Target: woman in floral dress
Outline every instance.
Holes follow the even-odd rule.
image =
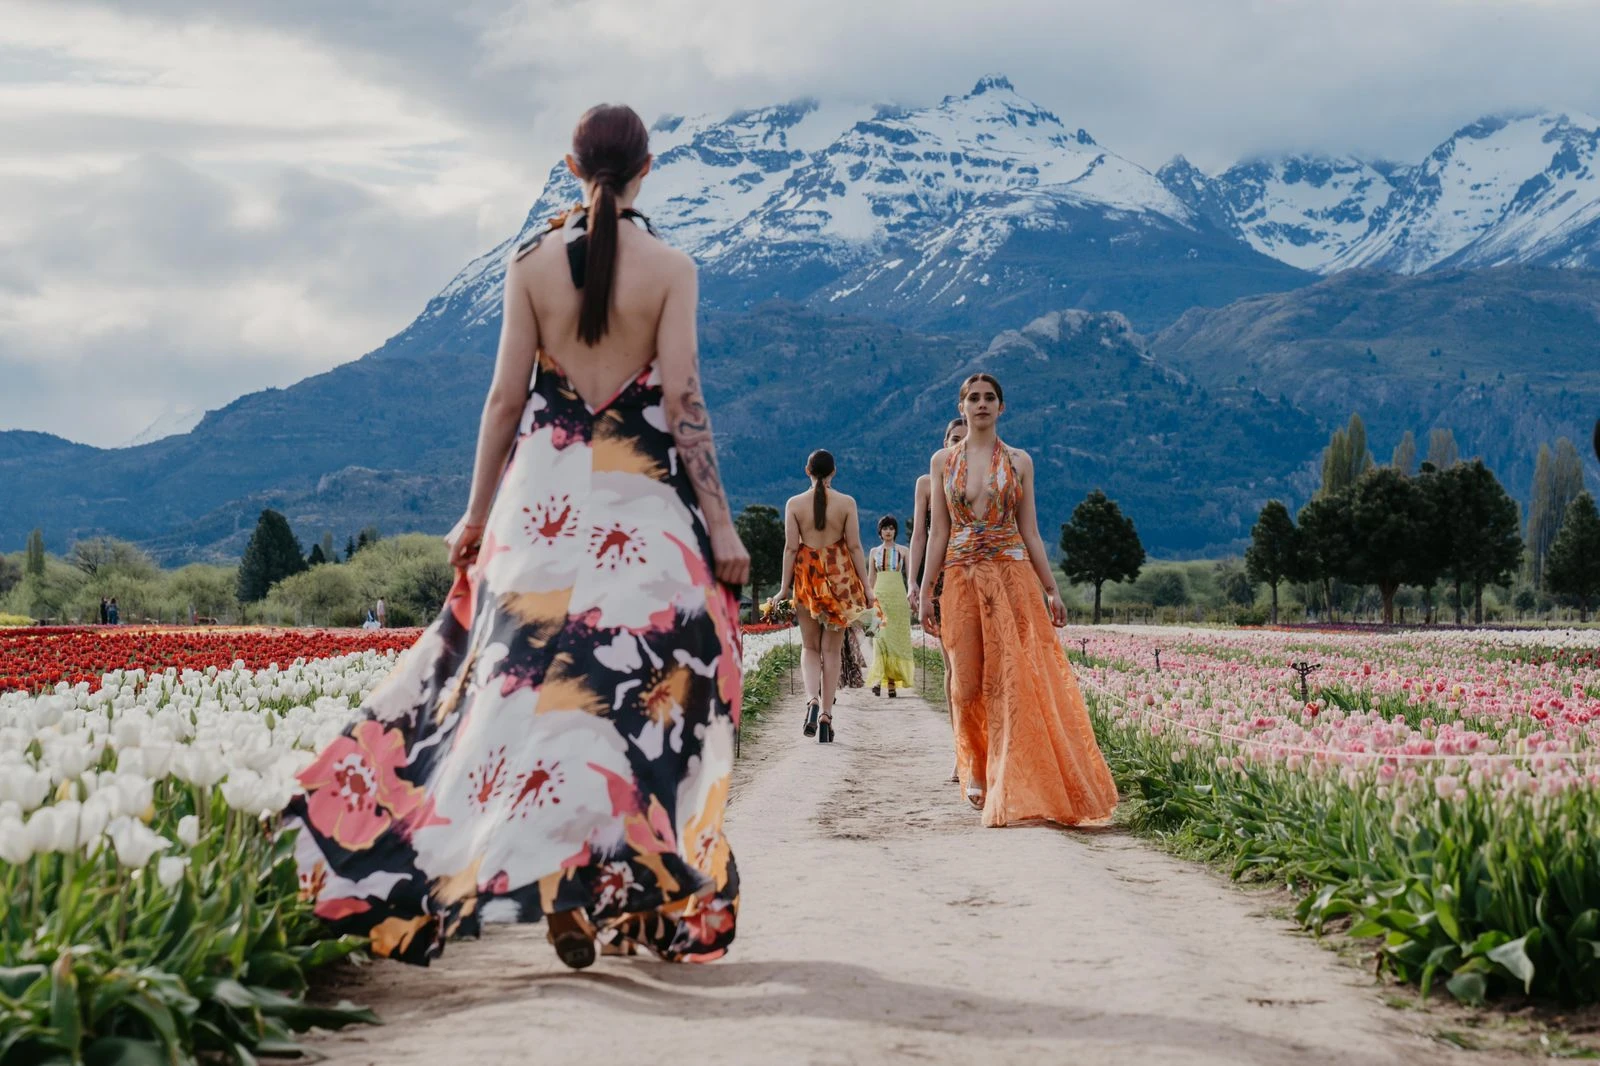
[[[832,453],[819,449],[809,456],[806,468],[812,488],[786,502],[785,515],[786,538],[779,600],[788,599],[792,590],[803,643],[801,667],[808,700],[802,735],[832,743],[834,702],[841,681],[842,651],[849,629],[874,602],[866,581],[867,570],[860,541],[858,510],[854,498],[831,489],[836,467]]]
[[[734,587],[748,579],[748,556],[737,538],[721,483],[697,368],[695,333],[697,290],[693,261],[656,240],[631,205],[651,164],[645,127],[629,108],[602,106],[582,116],[567,162],[585,187],[585,203],[518,248],[507,264],[502,336],[481,424],[469,508],[448,539],[458,575],[445,609],[363,707],[363,715],[300,776],[306,792],[289,806],[304,890],[336,932],[367,935],[376,954],[425,965],[452,935],[476,933],[482,921],[544,921],[559,957],[574,969],[594,962],[597,941],[620,953],[642,946],[669,960],[710,960],[724,954],[733,938],[740,880],[722,827],[742,684]]]
[[[970,431],[962,444],[938,452],[931,461],[932,525],[919,596],[923,626],[941,633],[951,667],[950,688],[959,774],[969,802],[982,811],[985,827],[1039,820],[1075,825],[1109,819],[1118,800],[1115,785],[1097,745],[1087,709],[1055,630],[1066,623],[1064,605],[1037,526],[1032,463],[1026,452],[1008,447],[997,435],[996,423],[1004,409],[1003,390],[990,374],[974,374],[963,383],[959,402]],[[938,621],[934,615],[934,591],[942,575],[944,584]]]

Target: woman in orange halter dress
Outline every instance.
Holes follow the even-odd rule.
[[[820,449],[809,456],[806,469],[812,483],[811,491],[791,498],[785,508],[786,540],[779,600],[788,599],[792,591],[803,642],[801,667],[808,700],[803,735],[816,736],[821,743],[832,743],[834,700],[841,681],[842,651],[851,625],[875,603],[865,580],[867,570],[859,536],[859,516],[854,499],[830,489],[836,467],[832,454]]]
[[[1097,745],[1087,709],[1055,630],[1065,623],[1065,610],[1037,527],[1031,458],[998,439],[995,423],[1004,408],[1002,387],[988,374],[975,374],[962,384],[960,405],[970,431],[963,444],[937,453],[931,462],[932,502],[932,529],[920,593],[922,625],[941,634],[948,657],[959,775],[970,803],[982,811],[985,827],[1043,820],[1069,826],[1108,820],[1118,800],[1115,785]],[[933,615],[933,593],[942,573],[944,582],[939,621]]]

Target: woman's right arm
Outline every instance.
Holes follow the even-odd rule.
[[[918,616],[919,585],[927,543],[928,532],[926,519],[928,490],[928,479],[924,475],[917,480],[914,496],[913,530],[909,548],[908,595],[913,616]]]
[[[730,506],[721,480],[710,422],[699,378],[696,323],[698,284],[694,263],[687,255],[675,255],[657,334],[657,359],[661,372],[667,417],[679,459],[688,473],[706,521],[717,578],[728,585],[743,586],[749,579],[750,558],[734,527]]]
[[[781,574],[781,586],[778,596],[779,602],[789,599],[792,593],[794,568],[800,542],[798,524],[792,508],[786,505],[785,512],[785,542]]]
[[[933,456],[930,464],[929,501],[932,521],[920,586],[920,620],[924,630],[937,635],[937,628],[933,614],[933,592],[943,569],[951,531],[951,522],[944,491],[934,491],[935,486],[943,486],[945,473],[946,451],[940,451]]]
[[[447,537],[452,565],[462,569],[475,559],[483,530],[528,397],[528,389],[541,340],[529,290],[522,278],[523,262],[514,260],[507,267],[504,283],[502,328],[492,381],[481,415],[470,494],[466,513]]]
[[[846,521],[845,534],[849,551],[858,576],[861,580],[865,591],[867,608],[875,605],[875,597],[872,585],[868,578],[868,569],[864,556],[859,533],[859,519],[857,506],[852,500]]]

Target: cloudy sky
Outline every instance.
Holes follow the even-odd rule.
[[[95,444],[120,445],[159,417],[222,405],[244,391],[291,382],[365,353],[401,329],[465,262],[518,226],[582,108],[601,99],[630,102],[645,115],[729,111],[808,95],[853,102],[932,103],[993,71],[1109,148],[1153,168],[1179,151],[1210,170],[1250,154],[1286,150],[1352,152],[1416,161],[1459,125],[1488,112],[1544,107],[1600,112],[1600,2],[1588,0],[602,0],[0,0],[0,427],[44,430]]]

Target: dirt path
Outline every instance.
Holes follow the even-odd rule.
[[[429,971],[377,964],[344,992],[378,1009],[389,1025],[325,1037],[314,1046],[340,1066],[497,1066],[523,1062],[868,1063],[1128,1063],[1132,1064],[1443,1063],[1467,1060],[1426,1040],[1413,1016],[1386,1008],[1369,979],[1272,918],[1256,913],[1252,899],[1205,871],[1158,853],[1119,831],[1072,833],[1040,828],[984,830],[946,779],[951,764],[944,717],[913,697],[890,702],[850,692],[838,714],[839,741],[830,748],[801,738],[797,699],[775,709],[767,726],[746,739],[728,827],[745,884],[739,936],[729,959],[712,965],[675,967],[641,959],[606,959],[580,975],[561,969],[537,928],[493,927],[483,941],[457,944]]]

